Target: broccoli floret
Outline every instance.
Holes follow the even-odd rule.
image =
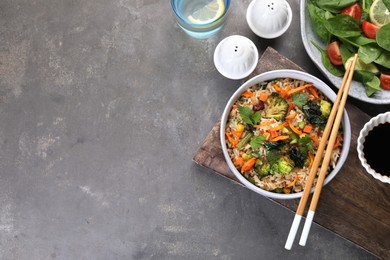
[[[275,163],[270,166],[270,174],[280,173],[279,172],[278,162]]]
[[[269,175],[271,170],[271,166],[270,164],[266,162],[266,163],[261,164],[263,165],[258,165],[257,169],[256,167],[257,173],[261,176],[259,177],[263,177]]]
[[[278,173],[282,175],[288,174],[289,173],[294,169],[295,165],[294,161],[292,160],[287,156],[281,156],[277,162],[271,165],[271,173]]]
[[[321,100],[320,103],[320,109],[323,117],[328,118],[330,114],[332,106],[333,105],[329,102],[325,100]]]
[[[280,95],[276,92],[274,92],[268,97],[267,102],[267,106],[265,110],[265,117],[268,118],[273,118],[280,121],[280,120],[284,120],[285,117],[287,113],[288,108],[288,104],[287,101],[280,97]]]

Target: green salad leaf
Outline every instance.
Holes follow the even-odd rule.
[[[390,23],[382,26],[381,26],[377,32],[376,39],[379,46],[388,51],[390,51]]]
[[[350,16],[349,15],[341,14],[342,15],[337,15],[325,21],[324,25],[325,27],[329,32],[331,34],[338,37],[355,37],[360,35],[361,33],[361,29],[360,29],[358,21]]]
[[[237,108],[243,121],[248,124],[253,125],[254,125],[259,122],[260,118],[261,120],[261,115],[259,111],[256,111],[254,114],[253,112],[250,108],[242,106],[238,106]]]
[[[316,1],[318,5],[318,6],[325,10],[336,13],[341,11],[343,8],[348,6],[356,2],[356,0],[318,0]]]

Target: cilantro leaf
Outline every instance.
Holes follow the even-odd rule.
[[[251,139],[250,143],[251,147],[255,150],[259,149],[265,138],[264,136],[255,136]]]
[[[259,111],[256,111],[251,117],[253,124],[257,124],[260,120],[261,119],[261,115]]]
[[[292,103],[298,106],[299,107],[301,107],[307,103],[307,98],[309,94],[305,93],[294,93],[292,96]]]
[[[252,125],[253,125],[260,121],[261,115],[259,111],[256,111],[253,115],[252,109],[242,106],[238,106],[237,108],[242,119],[245,123]]]
[[[239,106],[237,108],[239,112],[240,116],[245,123],[249,124],[253,124],[251,118],[252,114],[252,110],[247,107]]]
[[[298,140],[298,145],[302,148],[300,149],[305,150],[306,147],[307,151],[309,150],[312,150],[313,146],[313,142],[311,137],[309,136],[311,135],[305,134],[306,135],[302,135]]]

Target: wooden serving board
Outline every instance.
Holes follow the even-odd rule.
[[[357,140],[360,130],[371,117],[351,104],[347,104],[346,109],[350,119],[352,131],[351,145],[348,157],[339,174],[322,190],[321,195],[314,219],[316,223],[357,244],[380,258],[389,259],[390,255],[390,186],[375,179],[369,175],[361,165],[357,153]],[[231,180],[237,184],[242,185],[230,170],[224,158],[221,147],[219,135],[221,121],[217,121],[193,157],[193,162],[210,169],[214,172]],[[264,72],[277,69],[291,69],[302,70],[301,68],[269,46],[261,57],[257,67],[249,78]],[[299,203],[299,199],[291,200],[273,200],[281,205],[295,212]]]

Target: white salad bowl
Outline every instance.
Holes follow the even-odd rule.
[[[244,92],[250,87],[256,84],[276,79],[289,78],[303,81],[313,83],[313,86],[320,91],[332,102],[334,102],[336,98],[336,94],[331,88],[318,78],[305,72],[294,70],[274,70],[260,74],[243,83],[235,92],[228,101],[224,109],[221,120],[220,135],[220,139],[223,153],[226,161],[230,169],[242,184],[253,191],[264,196],[275,199],[293,199],[300,198],[303,192],[299,192],[287,194],[278,193],[265,190],[249,182],[235,167],[228,153],[225,134],[225,130],[230,111],[233,105],[240,96]],[[343,144],[340,156],[337,161],[332,171],[328,173],[324,181],[324,185],[326,185],[335,177],[342,167],[347,158],[350,147],[351,139],[351,128],[349,118],[346,110],[345,109],[342,117],[343,135]],[[314,188],[310,191],[313,192]]]

